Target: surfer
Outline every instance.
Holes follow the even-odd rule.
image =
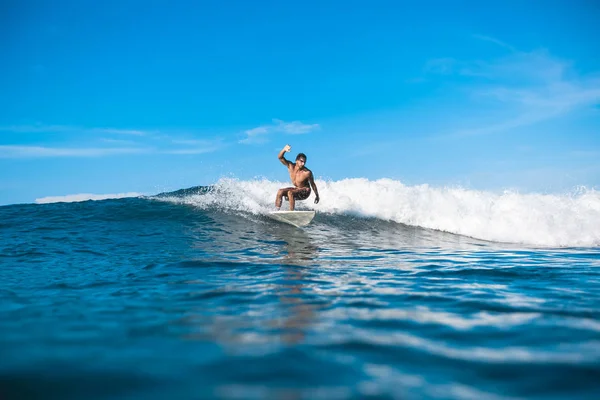
[[[288,187],[278,190],[275,203],[277,210],[281,207],[283,196],[289,201],[290,211],[294,211],[296,200],[305,200],[311,195],[311,186],[315,193],[316,197],[314,201],[316,205],[319,201],[319,196],[312,172],[312,171],[305,167],[307,156],[301,152],[297,155],[295,163],[287,160],[283,155],[291,150],[291,146],[286,144],[283,149],[279,152],[278,158],[282,164],[286,166],[290,175],[291,180],[295,187]]]

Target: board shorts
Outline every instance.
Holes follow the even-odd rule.
[[[284,189],[285,190],[295,190],[294,195],[294,199],[297,200],[303,200],[307,199],[310,195],[311,191],[310,187],[296,188],[298,187],[289,187]],[[287,192],[286,192],[285,198],[288,199]]]

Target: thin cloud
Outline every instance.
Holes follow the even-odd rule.
[[[195,147],[197,148],[193,148],[175,149],[162,151],[162,153],[167,154],[178,154],[183,155],[190,154],[188,155],[197,154],[201,154],[210,153],[218,150],[220,148],[218,147]]]
[[[475,34],[472,36],[476,39],[493,43],[510,50],[511,51],[515,52],[517,51],[514,47],[507,44],[495,38],[483,35]]]
[[[85,130],[91,133],[106,134],[129,135],[140,136],[144,136],[148,134],[149,133],[144,131],[138,130],[123,129],[107,128],[92,128],[92,129]]]
[[[192,134],[179,132],[175,137],[168,134],[146,135],[146,132],[132,130],[105,128],[88,128],[84,131],[107,135],[114,134],[129,135],[132,139],[120,137],[99,137],[95,136],[79,138],[70,145],[64,144],[60,147],[49,145],[44,142],[21,144],[0,145],[0,158],[37,158],[60,157],[98,157],[131,154],[202,154],[216,151],[224,146],[223,138],[209,139],[193,139]],[[20,132],[36,134],[43,133],[83,133],[81,129],[72,126],[56,125],[15,125],[6,127],[0,127],[0,131]],[[87,140],[87,144],[83,144],[82,140]],[[101,143],[107,145],[102,147]]]
[[[257,127],[244,131],[246,137],[238,142],[244,144],[256,144],[268,142],[268,135],[273,133],[296,134],[306,134],[314,131],[320,129],[320,124],[306,124],[299,121],[286,122],[278,119],[273,119],[272,124]]]
[[[571,63],[552,56],[545,50],[537,50],[529,52],[520,51],[494,38],[478,35],[478,39],[494,43],[511,50],[508,55],[491,61],[461,61],[450,59],[441,59],[433,60],[426,64],[425,69],[428,73],[453,77],[470,78],[469,83],[463,84],[462,88],[469,94],[472,100],[478,103],[483,102],[506,114],[501,121],[487,121],[484,127],[456,130],[448,136],[466,136],[492,134],[530,125],[569,114],[576,110],[596,105],[600,100],[600,81],[599,77],[578,75],[573,69]]]
[[[210,140],[208,139],[170,139],[171,143],[181,146],[185,146],[186,147],[171,149],[163,150],[162,153],[169,154],[203,154],[217,151],[218,150],[225,146],[221,138],[220,138]]]
[[[266,135],[270,133],[270,128],[265,126],[255,128],[251,129],[244,132],[246,134],[246,138],[239,141],[239,143],[246,144],[256,144],[268,142],[267,141]]]
[[[220,142],[220,140],[215,140],[217,141],[212,140],[196,139],[172,139],[171,142],[175,144],[183,145],[202,146],[209,146],[214,144],[218,142]]]
[[[434,74],[449,75],[455,72],[458,61],[452,58],[437,58],[428,61],[423,69],[427,73]]]
[[[93,134],[110,134],[123,135],[144,136],[149,134],[150,132],[139,130],[126,129],[108,128],[89,128],[64,125],[43,125],[20,125],[0,126],[0,131],[4,132],[21,133],[70,133]]]
[[[591,158],[600,159],[600,151],[590,150],[574,150],[569,153],[570,156],[577,158],[583,158],[583,157],[587,158]]]
[[[45,133],[68,132],[72,132],[74,129],[74,127],[59,125],[10,125],[8,126],[0,126],[0,131],[4,132],[21,133]]]
[[[96,148],[92,147],[83,148],[67,147],[24,146],[8,145],[0,145],[0,158],[42,158],[79,157],[99,157],[120,155],[133,154],[177,154],[181,155],[188,154],[203,154],[217,151],[224,146],[213,143],[200,146],[196,144],[190,147],[182,148],[160,149],[144,147],[100,147]]]
[[[278,119],[273,120],[275,126],[274,129],[275,132],[281,132],[289,134],[304,134],[309,133],[320,128],[320,124],[305,124],[299,121],[286,122]]]
[[[102,142],[114,144],[123,145],[132,145],[136,144],[136,142],[132,140],[119,139],[107,138],[101,138],[100,141]]]
[[[0,145],[0,158],[37,158],[60,157],[96,157],[127,154],[134,154],[147,153],[151,149],[143,148],[135,148],[131,147],[121,148],[61,148],[55,147],[33,146]]]

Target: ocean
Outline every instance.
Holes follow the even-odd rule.
[[[317,181],[322,202],[313,205],[314,194],[296,208],[317,210],[315,220],[303,229],[273,221],[265,215],[272,210],[276,190],[287,182],[223,179],[213,185],[148,196],[65,202],[47,198],[36,203],[0,206],[0,399],[202,399],[600,399],[600,192],[582,188],[567,194],[495,193],[455,187],[410,186],[394,180],[349,179],[338,181]]]

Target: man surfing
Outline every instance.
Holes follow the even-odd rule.
[[[311,195],[311,186],[315,193],[316,197],[314,201],[316,205],[319,201],[319,196],[312,172],[312,171],[305,167],[307,156],[301,152],[297,155],[295,163],[287,160],[283,155],[291,150],[291,146],[286,144],[283,149],[279,152],[278,158],[282,164],[286,166],[290,175],[291,180],[295,187],[288,187],[278,190],[275,203],[277,210],[281,207],[283,196],[289,201],[290,211],[294,211],[296,200],[305,200]]]

